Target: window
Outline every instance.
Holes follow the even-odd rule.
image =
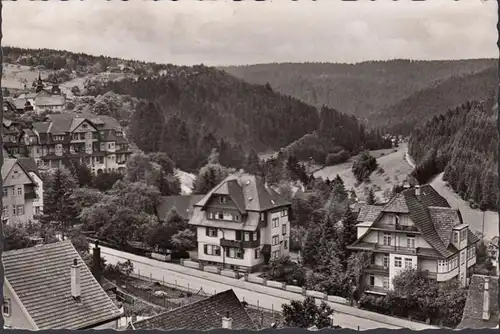
[[[214,216],[212,212],[207,212],[207,215],[208,219],[214,219]]]
[[[8,195],[8,189],[4,187],[3,190],[3,197],[7,197]]]
[[[222,220],[224,219],[224,217],[223,213],[218,212],[216,215],[217,217],[217,219]]]
[[[445,260],[438,260],[438,272],[447,272],[447,261]]]
[[[15,188],[13,186],[12,191],[12,196],[16,196]]]
[[[410,258],[405,258],[404,263],[405,261],[405,268],[412,268],[412,259]]]
[[[273,250],[271,257],[273,258],[271,259],[276,259],[280,257],[280,251],[278,250],[274,251]]]
[[[385,289],[389,289],[389,277],[383,277],[383,288]]]
[[[206,228],[206,236],[211,237],[217,237],[217,229],[213,228]]]
[[[407,235],[407,247],[410,248],[415,248],[415,236],[411,235]]]
[[[476,250],[474,244],[471,248],[471,257],[473,257],[477,254],[475,252]]]
[[[237,222],[241,219],[240,218],[239,215],[233,215],[233,220]]]
[[[243,259],[244,257],[244,253],[242,249],[240,248],[226,248],[226,256],[230,258]]]
[[[383,257],[383,266],[384,268],[388,268],[389,266],[389,256],[385,255]]]
[[[24,215],[24,205],[17,205],[17,215]]]
[[[461,256],[460,255],[461,259],[461,264],[462,266],[465,262],[465,258],[464,254],[460,254]]]
[[[204,252],[206,255],[219,256],[220,256],[220,246],[214,245],[204,245]]]
[[[219,196],[219,202],[222,204],[226,204],[227,200],[228,199],[224,196]]]
[[[21,176],[20,175],[19,171],[15,170],[14,169],[12,176],[13,179],[17,179]]]
[[[22,186],[19,186],[17,189],[17,196],[22,196],[23,194],[23,190]]]
[[[398,268],[401,268],[402,266],[402,258],[400,257],[395,257],[394,262],[394,266]]]
[[[279,226],[279,218],[273,218],[272,221],[272,227],[275,228]]]
[[[2,216],[7,217],[8,217],[8,205],[4,205],[6,206],[3,206]]]
[[[459,242],[458,240],[459,236],[459,232],[455,231],[453,234],[453,243],[457,243]]]
[[[250,233],[248,232],[244,232],[244,241],[250,241]]]
[[[272,245],[276,245],[279,244],[279,235],[276,235],[272,237]]]
[[[17,215],[16,206],[14,205],[12,206],[13,212],[13,216],[16,216]]]
[[[260,221],[264,221],[265,219],[265,213],[260,213]]]
[[[281,211],[281,217],[285,217],[288,216],[288,210],[284,209],[286,210]]]
[[[260,257],[260,249],[255,249],[254,251],[254,255],[255,259],[259,259]]]
[[[391,244],[392,235],[389,233],[384,233],[383,238],[383,245],[388,246],[392,245]]]
[[[371,286],[375,286],[375,277],[372,275],[370,275],[369,278],[369,285]]]
[[[233,216],[232,214],[227,212],[223,212],[223,219],[228,221],[232,221],[233,220]]]
[[[253,232],[252,235],[252,239],[253,241],[257,241],[258,237],[257,232]]]
[[[461,231],[460,232],[460,241],[463,241],[467,239],[467,230],[465,229]]]
[[[2,312],[4,316],[10,316],[10,309],[11,309],[10,305],[10,301],[9,299],[4,297],[3,307],[2,308]]]
[[[282,227],[282,234],[285,235],[286,235],[286,230],[287,232],[286,225],[287,224],[283,224]]]
[[[284,240],[283,245],[284,243],[284,249],[288,249],[288,245],[287,240]]]

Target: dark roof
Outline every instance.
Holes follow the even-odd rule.
[[[41,329],[83,329],[107,321],[111,321],[120,317],[121,313],[104,291],[94,277],[70,241],[63,241],[40,246],[4,252],[2,256],[5,277],[40,330]],[[75,258],[80,265],[81,277],[81,302],[77,304],[71,295],[71,273],[70,269]]]
[[[488,289],[490,316],[488,320],[483,320],[483,307],[484,297],[485,279],[488,276],[478,275],[473,275],[471,279],[466,303],[463,314],[461,323],[457,327],[457,329],[461,329],[468,328],[472,329],[493,328],[499,325],[499,319],[498,284],[498,277],[489,277]]]
[[[133,323],[133,328],[137,330],[139,329],[146,330],[168,330],[181,329],[206,331],[222,327],[222,319],[228,312],[232,320],[232,329],[237,330],[241,329],[258,330],[257,326],[253,322],[232,289],[216,294],[208,298],[189,304],[180,307],[153,317]]]
[[[163,196],[161,197],[157,206],[157,212],[159,220],[163,220],[169,211],[173,208],[185,219],[190,219],[193,212],[193,206],[205,196],[203,195],[179,195],[177,196]]]
[[[42,178],[39,172],[39,170],[34,159],[29,157],[21,157],[17,159],[22,168],[27,172],[32,172],[36,174],[40,179]]]
[[[259,177],[244,173],[235,173],[225,179],[208,193],[206,196],[195,205],[204,207],[209,201],[213,194],[228,194],[241,212],[244,213],[247,211],[257,211],[259,212],[290,205],[292,204],[271,188],[265,185]]]

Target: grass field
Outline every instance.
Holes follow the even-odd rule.
[[[196,176],[193,174],[185,172],[180,170],[176,170],[176,175],[178,176],[181,183],[181,194],[184,195],[188,195],[192,193],[193,186],[193,182],[194,182]]]
[[[43,80],[47,79],[48,75],[52,72],[45,70],[39,71],[36,69],[32,71],[30,66],[26,66],[11,64],[4,64],[4,71],[2,79],[2,88],[15,89],[24,89],[24,83],[30,88],[34,80],[38,79],[39,73],[40,73]]]
[[[396,149],[388,149],[373,151],[371,153],[377,160],[379,166],[383,168],[384,173],[373,172],[370,178],[370,183],[365,183],[358,185],[356,180],[351,170],[353,162],[353,158],[346,162],[341,164],[326,167],[314,173],[315,177],[329,178],[331,180],[338,175],[342,178],[347,190],[354,189],[359,199],[365,199],[365,187],[373,187],[376,189],[375,194],[379,199],[384,200],[383,193],[385,189],[391,189],[394,185],[402,182],[411,171],[412,167],[408,164],[405,158],[407,144],[402,144]]]

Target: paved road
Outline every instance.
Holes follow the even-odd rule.
[[[280,310],[282,304],[288,303],[292,300],[304,300],[303,295],[247,282],[182,266],[155,260],[101,246],[101,255],[110,265],[129,259],[134,265],[134,273],[146,277],[151,277],[156,280],[162,281],[196,290],[202,289],[209,293],[217,293],[232,288],[240,300],[269,309]],[[334,303],[327,303],[335,310],[334,323],[346,328],[366,330],[379,328],[398,329],[406,327],[418,330],[437,327],[416,323],[411,323],[407,326],[407,321],[396,319],[405,323],[399,326],[395,324],[394,318],[388,318],[387,323],[369,319],[373,317],[373,313]],[[350,315],[353,311],[368,314],[367,318]]]

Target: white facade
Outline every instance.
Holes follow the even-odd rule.
[[[43,214],[43,181],[37,174],[33,172],[29,172],[30,175],[36,184],[37,186],[35,190],[37,197],[33,201],[33,212],[34,218]]]

